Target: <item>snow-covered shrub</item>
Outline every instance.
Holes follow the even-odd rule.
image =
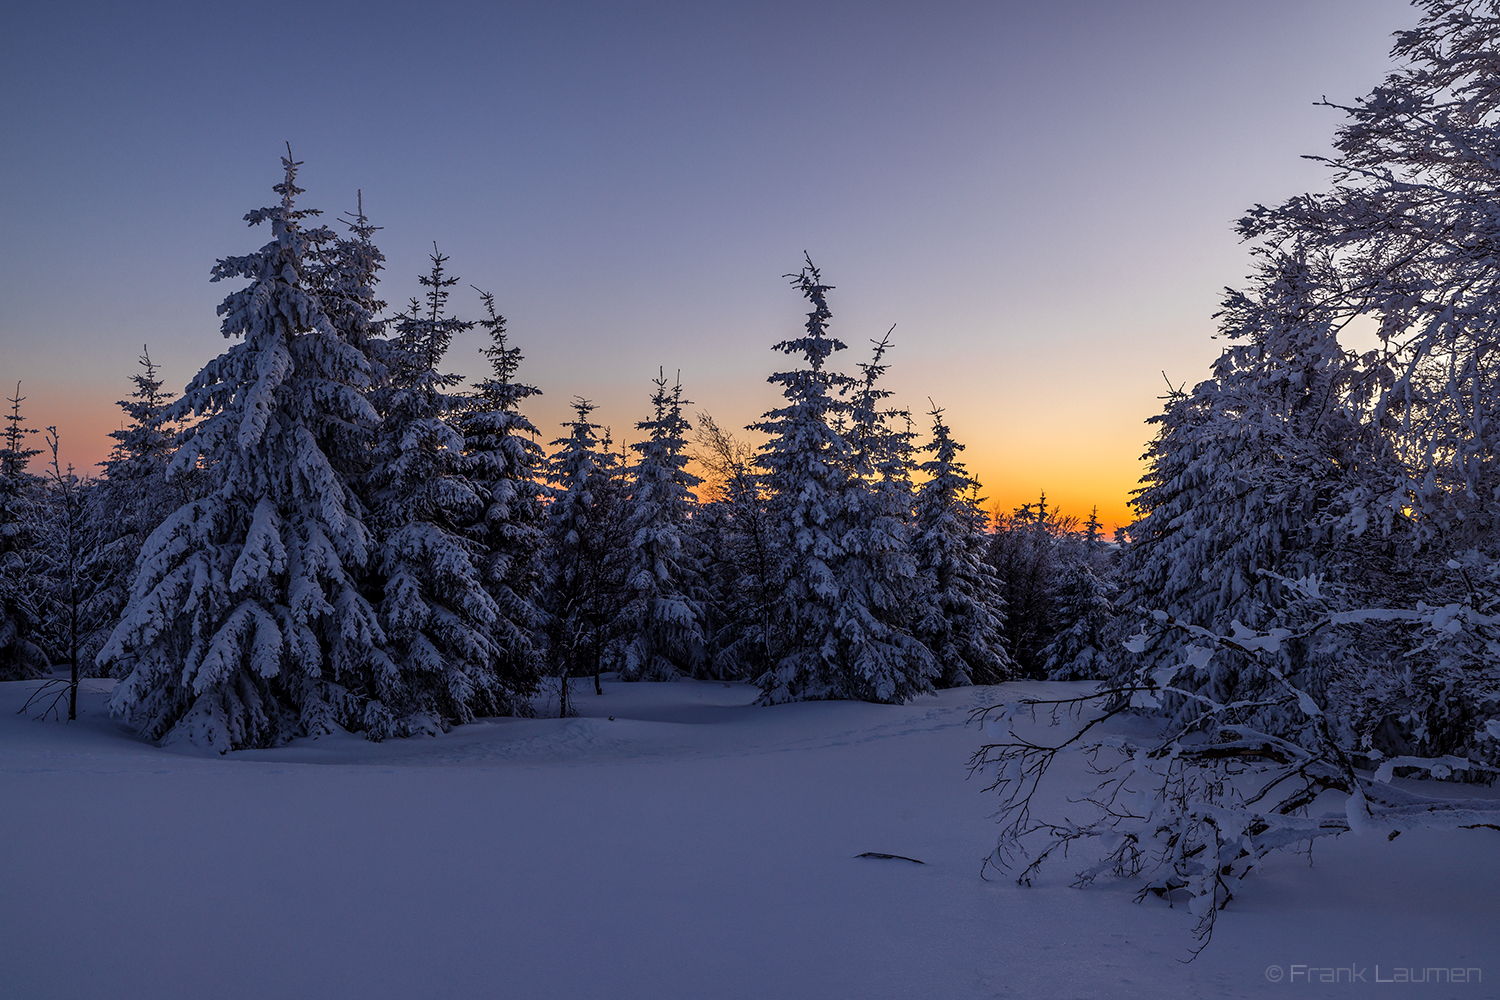
[[[1154,666],[1138,659],[1136,672],[1084,694],[1057,698],[1024,698],[982,713],[1005,728],[1002,738],[977,750],[970,764],[1001,797],[1001,833],[988,863],[1026,883],[1046,864],[1066,856],[1079,886],[1109,876],[1133,881],[1140,894],[1186,899],[1205,943],[1219,911],[1231,901],[1237,882],[1258,871],[1270,853],[1343,833],[1395,837],[1407,829],[1500,829],[1500,802],[1394,786],[1395,773],[1489,781],[1500,772],[1500,719],[1493,709],[1500,690],[1500,669],[1492,667],[1468,678],[1477,689],[1463,724],[1470,738],[1453,752],[1384,753],[1333,709],[1337,702],[1300,687],[1281,667],[1288,644],[1349,641],[1349,633],[1382,630],[1413,648],[1471,649],[1500,641],[1500,589],[1486,595],[1483,609],[1467,604],[1436,608],[1323,611],[1297,633],[1287,629],[1255,630],[1234,622],[1233,635],[1221,635],[1159,611],[1128,643],[1137,654],[1166,635],[1176,635],[1182,657],[1172,665]],[[1064,755],[1081,758],[1098,781],[1091,790],[1069,797],[1065,815],[1032,810],[1039,787]],[[1181,686],[1222,656],[1234,656],[1254,697],[1222,702],[1193,685]],[[1110,732],[1110,718],[1143,710],[1157,713],[1164,725],[1151,736],[1130,738]],[[1315,580],[1290,584],[1309,605],[1324,604]],[[1195,714],[1161,712],[1166,698],[1195,705]],[[1049,737],[1038,738],[1033,725],[1039,715],[1051,722]]]

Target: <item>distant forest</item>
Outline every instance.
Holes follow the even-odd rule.
[[[393,316],[375,293],[383,263],[369,218],[356,212],[335,232],[298,205],[297,166],[288,153],[276,204],[245,216],[273,238],[252,254],[219,260],[213,279],[248,281],[218,308],[232,345],[174,398],[145,354],[102,476],[88,478],[58,464],[55,428],[35,447],[17,386],[0,452],[0,676],[17,680],[69,667],[69,696],[78,676],[118,677],[115,706],[153,740],[184,738],[223,750],[272,745],[341,728],[377,739],[443,730],[478,716],[529,712],[544,677],[562,715],[572,712],[573,678],[745,680],[759,684],[765,704],[825,698],[899,702],[937,687],[1035,677],[1101,677],[1117,550],[1097,522],[1061,518],[1044,497],[991,525],[940,409],[925,414],[925,436],[882,386],[888,337],[849,373],[830,364],[846,345],[830,334],[829,286],[809,257],[791,280],[810,308],[804,330],[774,346],[793,366],[771,376],[785,402],[751,426],[768,440],[758,453],[706,414],[689,419],[684,386],[663,372],[649,388],[653,415],[618,445],[579,397],[565,435],[545,448],[523,409],[537,390],[522,379],[522,355],[489,293],[477,320],[452,314],[448,259],[434,251],[421,296]],[[445,369],[453,336],[477,326],[489,334],[489,377],[471,388]]]

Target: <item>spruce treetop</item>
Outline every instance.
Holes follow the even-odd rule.
[[[40,449],[28,449],[23,446],[26,436],[37,433],[36,429],[25,427],[25,419],[22,415],[20,405],[26,398],[19,393],[21,384],[18,380],[14,395],[7,400],[11,403],[11,411],[6,417],[7,424],[4,441],[4,448],[0,450],[0,476],[10,478],[24,475],[30,459],[41,453]]]
[[[476,323],[445,314],[450,288],[459,282],[460,278],[447,276],[445,265],[449,258],[439,252],[435,243],[433,253],[429,255],[431,267],[427,274],[419,276],[419,282],[429,290],[424,294],[425,304],[415,296],[410,300],[407,311],[397,318],[396,325],[399,347],[407,356],[408,381],[427,389],[441,389],[456,386],[463,380],[461,375],[440,373],[437,369],[455,335],[472,328]]]

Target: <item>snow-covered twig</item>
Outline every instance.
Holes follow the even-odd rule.
[[[1459,756],[1391,758],[1372,774],[1358,767],[1365,754],[1338,736],[1319,697],[1290,680],[1275,661],[1282,644],[1339,624],[1376,619],[1443,628],[1456,617],[1449,609],[1420,608],[1412,612],[1377,609],[1326,615],[1302,630],[1252,630],[1238,625],[1225,637],[1158,611],[1131,644],[1138,649],[1155,637],[1174,631],[1192,638],[1192,651],[1178,667],[1139,671],[1130,684],[1114,684],[1068,698],[1024,698],[975,713],[1006,725],[1005,738],[981,747],[970,760],[971,771],[992,776],[986,790],[999,793],[1001,834],[984,867],[1002,869],[1028,885],[1047,860],[1081,850],[1086,860],[1075,871],[1075,885],[1085,885],[1104,875],[1142,880],[1139,897],[1184,898],[1196,917],[1200,947],[1209,941],[1217,914],[1233,897],[1234,884],[1260,868],[1262,859],[1272,852],[1341,833],[1382,833],[1392,838],[1409,828],[1500,828],[1500,802],[1422,795],[1390,784],[1396,768],[1418,768],[1440,778],[1459,770],[1494,775],[1496,768]],[[1264,675],[1267,698],[1226,702],[1172,683],[1181,669],[1225,649],[1239,653]],[[1136,707],[1159,707],[1164,694],[1194,699],[1200,713],[1190,721],[1167,726],[1152,740],[1138,742],[1109,735],[1103,723]],[[1065,816],[1039,816],[1037,794],[1062,755],[1081,756],[1098,781],[1094,788],[1069,801]],[[1018,718],[1035,718],[1039,707],[1050,711],[1053,727],[1071,723],[1056,739],[1044,742],[1017,728]],[[1259,730],[1246,719],[1267,706],[1277,708],[1290,723],[1277,732]],[[1342,808],[1313,812],[1324,792],[1343,793]]]

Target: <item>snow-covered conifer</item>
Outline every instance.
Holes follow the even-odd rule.
[[[38,624],[37,597],[29,564],[33,556],[36,495],[39,485],[36,477],[26,470],[30,460],[41,450],[26,447],[27,437],[37,431],[26,427],[20,404],[24,401],[18,381],[7,416],[3,447],[0,451],[0,680],[24,679],[43,675],[48,667],[47,657],[35,640],[34,631]]]
[[[965,447],[953,439],[940,408],[932,408],[932,441],[924,448],[933,456],[918,467],[927,478],[917,492],[911,547],[913,558],[931,596],[916,627],[916,636],[935,654],[941,667],[940,683],[946,686],[974,683],[991,684],[1007,679],[1012,669],[1003,641],[1004,604],[997,575],[984,558],[990,540],[977,482],[971,477],[957,455]]]
[[[540,552],[543,544],[541,491],[537,481],[546,457],[535,440],[537,430],[520,409],[520,402],[541,391],[514,378],[522,358],[519,348],[508,345],[505,318],[497,312],[493,295],[480,291],[488,316],[477,321],[491,336],[491,345],[481,351],[492,366],[491,377],[480,383],[466,401],[462,422],[471,481],[484,491],[484,516],[468,530],[480,547],[484,582],[499,612],[490,627],[501,674],[531,683],[538,669],[537,637],[542,618],[536,606]]]
[[[297,166],[288,153],[278,204],[246,214],[249,224],[271,223],[272,240],[255,253],[219,260],[212,280],[250,279],[219,306],[223,336],[243,338],[201,370],[165,418],[202,418],[189,429],[171,464],[178,473],[201,466],[210,480],[208,493],[176,510],[146,541],[127,608],[99,657],[100,665],[127,673],[113,693],[111,707],[137,724],[148,739],[187,739],[222,750],[277,744],[299,734],[328,732],[338,727],[382,731],[402,711],[403,672],[384,652],[385,637],[376,614],[360,590],[357,575],[368,561],[370,540],[352,485],[330,463],[330,444],[372,431],[377,417],[363,393],[369,386],[369,364],[360,349],[339,335],[305,280],[308,257],[333,236],[327,229],[302,226],[312,213],[295,207]]]
[[[1421,0],[1422,22],[1399,35],[1392,55],[1404,63],[1368,96],[1340,109],[1347,117],[1325,162],[1335,171],[1331,189],[1249,212],[1239,229],[1257,244],[1260,267],[1250,289],[1227,297],[1221,327],[1234,343],[1216,363],[1213,379],[1171,397],[1162,415],[1122,566],[1123,606],[1157,611],[1221,635],[1242,628],[1301,630],[1309,606],[1288,581],[1316,578],[1322,596],[1343,608],[1465,605],[1477,591],[1443,564],[1482,565],[1496,557],[1500,481],[1491,457],[1500,437],[1491,329],[1500,313],[1492,255],[1484,249],[1497,235],[1490,204],[1500,173],[1488,151],[1500,133],[1500,73],[1488,53],[1500,35],[1500,4]],[[1414,649],[1389,629],[1347,623],[1277,647],[1278,669],[1316,695],[1339,689],[1331,708],[1383,753],[1468,744],[1496,680],[1484,660],[1440,654],[1431,642]],[[1182,630],[1163,630],[1141,647],[1146,667],[1185,664],[1174,685],[1226,704],[1274,683],[1231,646],[1187,661],[1196,647]],[[1338,338],[1356,320],[1374,326],[1381,346],[1356,357]],[[1121,663],[1119,675],[1130,675],[1141,663]]]
[[[546,539],[542,587],[548,668],[560,683],[560,715],[571,715],[571,678],[591,673],[597,678],[621,601],[619,579],[622,557],[619,535],[621,518],[620,465],[606,437],[602,442],[597,433],[603,428],[589,419],[596,405],[580,397],[574,400],[575,419],[564,424],[571,433],[551,443],[558,449],[550,456],[546,470],[552,493],[543,528]]]
[[[14,395],[6,400],[11,404],[11,412],[7,414],[3,449],[0,449],[0,475],[19,478],[25,476],[29,460],[42,453],[40,449],[24,447],[28,436],[37,433],[36,429],[27,427],[20,405],[27,398],[20,394],[21,383],[17,382]]]
[[[1021,506],[1008,515],[997,516],[985,559],[995,572],[1006,611],[1005,646],[1016,673],[1028,677],[1045,677],[1046,648],[1056,634],[1055,591],[1064,568],[1063,547],[1076,529],[1076,518],[1062,515],[1042,491],[1038,502]]]
[[[1114,603],[1115,585],[1100,576],[1086,560],[1065,562],[1054,590],[1052,616],[1056,626],[1052,640],[1045,648],[1043,670],[1048,678],[1054,680],[1104,679],[1113,672],[1118,655],[1110,650],[1110,641],[1114,636],[1110,629],[1115,614]]]
[[[76,719],[81,646],[93,629],[91,599],[99,582],[89,574],[90,557],[97,545],[90,513],[90,494],[94,488],[93,482],[77,475],[70,464],[65,469],[60,462],[57,428],[48,427],[46,439],[51,460],[34,508],[36,544],[30,567],[38,585],[41,622],[40,636],[53,661],[66,661],[69,666],[67,719]]]
[[[454,335],[474,325],[447,314],[448,289],[459,280],[445,276],[446,257],[434,250],[431,271],[419,279],[427,289],[426,302],[412,301],[410,309],[396,320],[392,363],[376,399],[381,416],[369,478],[371,518],[379,539],[380,618],[398,674],[383,702],[400,709],[371,725],[372,735],[397,735],[469,721],[476,715],[510,714],[523,709],[531,678],[504,676],[497,670],[501,658],[491,631],[501,615],[483,580],[482,549],[466,530],[484,517],[486,493],[469,478],[471,465],[459,425],[466,399],[454,390],[462,379],[439,370]]]
[[[1237,622],[1253,628],[1296,627],[1282,579],[1335,575],[1343,560],[1337,543],[1360,544],[1349,520],[1351,491],[1361,492],[1360,481],[1379,473],[1383,449],[1349,397],[1363,379],[1356,359],[1337,342],[1338,319],[1327,307],[1326,281],[1306,258],[1269,254],[1264,259],[1254,289],[1228,294],[1222,314],[1222,330],[1236,342],[1222,353],[1211,379],[1169,398],[1165,412],[1151,419],[1162,429],[1148,451],[1149,471],[1133,503],[1139,514],[1121,568],[1124,608],[1159,611],[1226,635]],[[1227,650],[1179,679],[1178,686],[1227,702],[1251,693],[1238,690],[1244,659]],[[1156,663],[1176,662],[1185,652],[1183,633],[1168,631],[1141,654]],[[1116,671],[1133,671],[1137,665],[1121,658]],[[1288,656],[1307,652],[1301,645],[1287,646]],[[1283,664],[1296,674],[1306,665]]]
[[[755,468],[754,451],[718,424],[708,413],[697,416],[695,461],[709,474],[700,491],[701,501],[693,519],[693,533],[704,553],[712,649],[712,677],[754,679],[764,675],[771,665],[770,652],[775,646],[774,628],[779,551],[763,476]]]
[[[1347,106],[1327,105],[1345,114],[1330,156],[1314,158],[1330,166],[1335,180],[1327,191],[1293,198],[1275,207],[1255,206],[1240,223],[1240,233],[1279,253],[1328,259],[1317,288],[1324,310],[1340,323],[1357,314],[1375,320],[1382,347],[1365,359],[1373,370],[1358,388],[1372,419],[1409,466],[1408,475],[1370,498],[1368,517],[1393,523],[1398,534],[1413,533],[1415,542],[1455,550],[1492,540],[1500,510],[1494,500],[1500,472],[1491,458],[1500,444],[1500,413],[1492,335],[1500,310],[1491,245],[1500,235],[1500,221],[1491,210],[1500,167],[1490,152],[1500,134],[1500,64],[1492,54],[1500,34],[1500,4],[1487,0],[1417,0],[1423,17],[1415,28],[1397,33],[1392,55],[1400,64],[1367,96]]]
[[[826,367],[829,357],[846,345],[826,333],[830,313],[820,273],[810,260],[792,282],[812,305],[803,336],[776,344],[778,352],[802,357],[805,367],[772,375],[769,380],[781,385],[787,405],[766,413],[753,427],[771,436],[759,457],[772,498],[778,557],[774,664],[759,680],[764,703],[837,698],[898,702],[929,688],[935,667],[930,652],[909,634],[877,617],[890,576],[850,570],[846,544],[875,544],[867,510],[861,510],[862,491],[852,483],[852,448],[835,426],[847,409],[834,395],[857,382]],[[872,553],[879,564],[884,553]]]
[[[1114,625],[1116,612],[1114,601],[1118,593],[1115,552],[1106,540],[1096,505],[1085,523],[1060,545],[1061,564],[1052,586],[1051,619],[1053,626],[1052,638],[1043,650],[1043,671],[1050,680],[1103,679],[1116,670],[1118,639]]]
[[[920,573],[910,548],[915,497],[911,475],[915,461],[909,412],[885,405],[892,392],[879,384],[889,367],[884,358],[890,347],[893,328],[875,345],[871,361],[859,363],[860,376],[849,381],[847,409],[842,415],[847,424],[850,466],[842,497],[845,530],[840,540],[844,555],[840,568],[842,583],[840,628],[854,657],[855,690],[879,700],[903,701],[912,694],[928,689],[941,671],[932,651],[912,634],[936,603],[928,578]]]
[[[1396,36],[1397,69],[1367,96],[1348,106],[1327,164],[1335,174],[1331,189],[1252,210],[1239,225],[1260,259],[1250,289],[1227,297],[1220,327],[1231,341],[1205,383],[1169,394],[1120,569],[1126,610],[1144,611],[1108,684],[1094,696],[1045,701],[1056,714],[1068,708],[1087,721],[1048,747],[1025,735],[984,748],[973,761],[999,775],[1004,829],[996,859],[1028,878],[1046,858],[1083,853],[1080,882],[1108,872],[1145,877],[1144,891],[1187,894],[1205,935],[1235,888],[1273,850],[1347,832],[1393,838],[1404,829],[1496,828],[1494,806],[1475,797],[1422,793],[1413,782],[1394,783],[1398,768],[1440,779],[1492,781],[1500,766],[1500,687],[1495,610],[1500,604],[1500,375],[1493,346],[1500,304],[1494,246],[1500,239],[1494,193],[1500,185],[1500,3],[1490,0],[1417,0],[1421,22]],[[1066,817],[1033,813],[1034,792],[1060,752],[1086,753],[1099,788],[1068,800]],[[1083,731],[1141,704],[1158,706],[1169,718],[1156,741],[1087,740]],[[1381,344],[1358,356],[1338,337],[1356,321],[1374,327]]]
[[[399,338],[387,337],[388,320],[383,315],[387,303],[376,296],[386,258],[372,240],[381,227],[375,226],[364,212],[362,191],[357,191],[357,209],[341,218],[347,233],[337,237],[329,236],[310,246],[305,265],[307,285],[313,290],[331,326],[342,341],[360,351],[369,367],[368,388],[365,395],[377,412],[406,356]],[[328,426],[325,451],[335,471],[357,485],[357,493],[367,492],[376,454],[375,429],[363,423],[335,424]]]
[[[1358,317],[1376,327],[1381,346],[1359,358],[1360,376],[1343,392],[1344,409],[1360,422],[1359,450],[1338,469],[1356,483],[1322,519],[1346,554],[1334,555],[1345,606],[1463,606],[1479,599],[1475,569],[1500,557],[1500,469],[1492,458],[1500,444],[1500,381],[1493,344],[1500,310],[1493,245],[1500,234],[1493,206],[1500,168],[1491,152],[1500,140],[1500,65],[1493,54],[1500,36],[1500,5],[1490,0],[1417,0],[1422,15],[1416,27],[1399,33],[1392,54],[1399,66],[1365,97],[1337,108],[1345,117],[1326,162],[1334,174],[1329,190],[1254,209],[1240,222],[1241,233],[1275,252],[1322,261],[1317,290],[1321,307],[1339,326]],[[1351,722],[1383,753],[1472,745],[1475,718],[1493,717],[1500,698],[1492,657],[1454,656],[1427,642],[1419,649],[1364,628],[1358,634],[1317,640],[1362,705]],[[1447,562],[1466,568],[1463,575],[1445,571]]]
[[[777,556],[775,648],[770,653],[773,666],[759,681],[766,703],[847,696],[841,675],[834,621],[839,599],[838,565],[844,555],[838,542],[843,528],[839,506],[848,467],[848,445],[832,426],[839,405],[834,393],[847,379],[826,367],[829,357],[847,346],[826,333],[831,314],[826,301],[827,286],[809,260],[795,282],[813,308],[808,317],[805,336],[776,344],[776,351],[801,356],[807,367],[774,374],[769,380],[780,385],[788,405],[768,412],[753,428],[771,436],[759,458],[772,494]]]
[[[686,434],[691,428],[681,411],[684,403],[680,381],[669,388],[663,371],[654,382],[653,419],[638,423],[636,429],[650,433],[646,440],[631,446],[640,456],[632,471],[623,529],[629,556],[624,568],[624,605],[615,627],[620,641],[619,665],[622,678],[662,680],[699,673],[708,657],[696,539],[689,529],[694,489],[702,479],[687,471]]]
[[[348,232],[345,236],[326,240],[311,249],[306,263],[308,284],[314,289],[329,321],[345,341],[364,352],[376,352],[389,345],[381,341],[385,331],[385,322],[380,316],[387,303],[377,298],[375,289],[386,259],[372,240],[381,227],[373,225],[363,209],[362,191],[357,191],[357,211],[345,214],[342,220]]]
[[[92,627],[80,646],[85,669],[90,669],[128,602],[138,556],[147,538],[173,511],[194,498],[203,474],[196,468],[182,470],[168,481],[167,468],[176,443],[176,430],[164,417],[172,398],[164,391],[157,367],[144,347],[139,372],[131,377],[136,390],[119,404],[129,422],[111,434],[116,443],[103,464],[103,475],[90,490],[90,516],[95,543],[88,560],[87,574],[95,584],[86,616]]]

